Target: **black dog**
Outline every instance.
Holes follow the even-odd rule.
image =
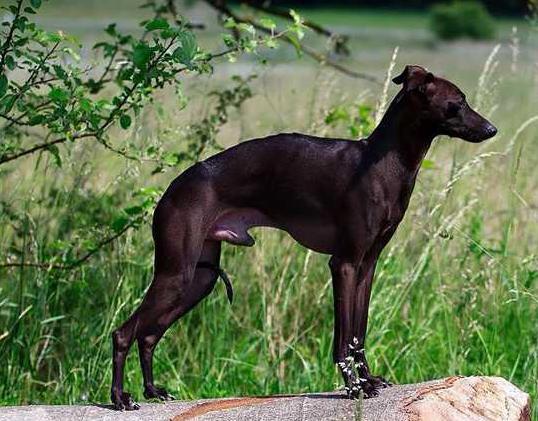
[[[160,201],[154,213],[153,234],[155,245],[154,279],[141,305],[125,323],[113,333],[113,379],[111,399],[117,409],[137,410],[138,406],[123,389],[123,372],[126,355],[135,338],[138,344],[146,398],[171,399],[166,391],[153,385],[152,359],[155,346],[170,325],[196,305],[212,291],[219,276],[224,277],[230,300],[232,296],[231,286],[219,266],[222,240],[235,245],[253,246],[254,240],[248,233],[249,228],[256,226],[275,227],[286,231],[303,246],[318,252],[331,255],[329,264],[333,280],[335,321],[334,328],[334,362],[339,364],[349,395],[356,398],[361,389],[367,397],[377,395],[376,389],[387,384],[382,378],[371,375],[363,351],[372,281],[378,256],[392,236],[405,213],[421,163],[434,137],[442,134],[478,143],[497,134],[494,126],[469,107],[462,92],[453,84],[418,66],[408,66],[393,82],[403,85],[380,124],[367,140],[324,139],[300,134],[281,134],[242,143],[191,167],[174,180]],[[349,368],[352,360],[356,370]]]

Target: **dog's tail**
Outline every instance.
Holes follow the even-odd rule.
[[[210,262],[198,262],[196,268],[210,269],[215,271],[225,284],[228,301],[232,304],[233,300],[233,290],[232,285],[229,278],[225,272],[218,266]]]

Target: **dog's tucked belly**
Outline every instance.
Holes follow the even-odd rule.
[[[207,236],[208,239],[227,242],[236,245],[253,246],[255,242],[253,238],[249,235],[248,230],[253,227],[271,227],[280,229],[286,231],[297,241],[304,246],[315,251],[322,253],[331,254],[334,248],[335,234],[334,228],[325,224],[312,222],[301,220],[291,220],[276,221],[256,209],[248,208],[240,208],[226,211],[218,217],[212,225]]]

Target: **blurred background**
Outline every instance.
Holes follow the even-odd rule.
[[[130,154],[149,150],[182,151],[200,138],[198,126],[215,114],[215,91],[230,86],[231,76],[257,76],[249,82],[249,94],[230,110],[211,141],[196,157],[168,155],[168,166],[157,168],[145,159],[127,159],[109,149],[78,142],[61,147],[62,167],[49,152],[0,166],[0,253],[3,262],[37,261],[45,267],[0,267],[0,404],[107,401],[110,381],[110,333],[137,307],[152,276],[152,246],[149,218],[114,239],[71,270],[53,270],[50,265],[72,254],[80,256],[116,228],[108,228],[142,188],[160,192],[187,166],[239,141],[283,131],[297,131],[323,136],[359,138],[368,135],[399,88],[389,82],[407,64],[419,64],[459,85],[473,106],[499,127],[499,134],[489,142],[473,146],[456,139],[438,138],[425,160],[406,218],[378,263],[366,348],[373,371],[399,384],[453,375],[502,375],[537,398],[538,360],[538,189],[536,171],[538,164],[538,30],[534,4],[516,0],[439,2],[434,0],[386,1],[329,1],[214,2],[174,1],[176,12],[190,22],[199,45],[210,52],[224,49],[222,34],[232,32],[223,27],[223,7],[246,22],[270,16],[279,28],[288,22],[291,7],[307,22],[300,54],[291,43],[281,42],[277,48],[221,58],[208,74],[182,76],[180,95],[171,85],[155,92],[153,99],[124,128],[112,127],[110,142]],[[222,266],[232,276],[237,300],[229,307],[220,283],[213,294],[169,331],[156,350],[155,377],[178,398],[229,396],[331,390],[339,386],[340,378],[331,360],[332,332],[332,291],[326,257],[304,250],[283,233],[255,228],[256,245],[252,250],[225,245]],[[73,34],[81,44],[80,59],[97,75],[108,63],[92,45],[105,38],[104,27],[115,21],[119,30],[140,36],[151,13],[136,0],[49,0],[32,19],[48,30]],[[128,360],[126,389],[141,397],[141,376],[134,350]]]

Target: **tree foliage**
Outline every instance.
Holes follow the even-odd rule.
[[[441,39],[450,40],[466,37],[473,39],[490,39],[494,37],[495,33],[495,23],[485,7],[479,1],[464,1],[435,5],[431,11],[431,27],[434,33]]]

